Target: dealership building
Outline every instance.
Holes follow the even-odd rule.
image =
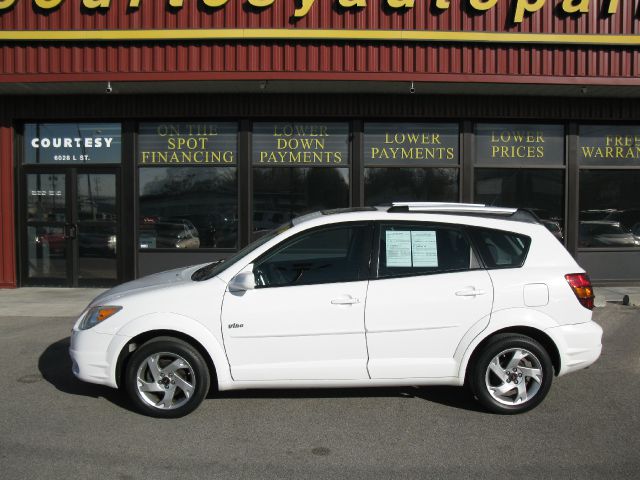
[[[393,201],[471,202],[532,209],[598,283],[640,283],[640,2],[619,0],[0,0],[0,288],[31,286],[107,286],[166,269],[228,257],[265,231],[309,211],[388,204]]]

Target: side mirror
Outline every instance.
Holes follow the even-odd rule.
[[[247,271],[238,274],[229,282],[228,286],[229,292],[243,292],[249,290],[253,290],[255,287],[255,278],[253,272]]]

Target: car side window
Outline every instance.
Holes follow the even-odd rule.
[[[283,246],[278,246],[255,263],[254,271],[257,288],[348,282],[368,279],[368,273],[372,231],[372,226],[367,224],[347,224],[345,225],[328,227],[301,234],[288,241]]]
[[[479,264],[474,254],[469,240],[465,233],[460,229],[444,226],[424,224],[398,224],[396,225],[382,225],[380,230],[378,272],[379,277],[389,277],[462,271],[479,268]]]
[[[477,247],[487,269],[510,268],[517,268],[523,265],[529,250],[531,239],[527,236],[515,233],[503,231],[478,228],[472,228],[470,231],[475,244]]]

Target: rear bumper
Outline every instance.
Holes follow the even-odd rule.
[[[566,325],[547,329],[545,331],[555,342],[558,348],[561,359],[561,367],[559,376],[591,366],[599,358],[602,348],[602,335],[603,331],[601,327],[593,321],[572,325]]]

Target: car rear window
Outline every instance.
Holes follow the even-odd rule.
[[[483,260],[487,269],[508,268],[516,268],[520,267],[524,264],[531,242],[530,237],[524,235],[511,232],[478,228],[472,228],[470,232],[474,242]]]

